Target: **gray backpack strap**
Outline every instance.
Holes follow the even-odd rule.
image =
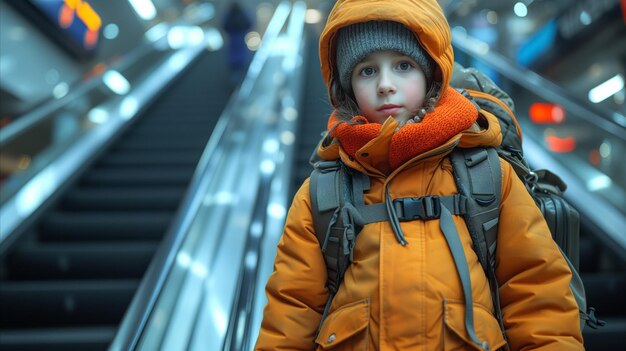
[[[343,275],[343,251],[342,241],[346,240],[348,223],[344,225],[345,216],[342,216],[342,208],[345,201],[345,185],[347,175],[340,161],[320,161],[315,164],[310,179],[310,193],[312,213],[316,236],[323,255],[327,271],[327,278],[326,285],[329,295],[318,329],[318,334],[328,313],[332,301],[337,291]]]
[[[328,232],[329,226],[336,211],[340,205],[340,200],[338,172],[340,168],[340,161],[322,161],[316,163],[310,177],[310,192],[311,204],[315,233],[322,248],[326,240],[326,233]]]
[[[502,178],[499,158],[495,149],[477,149],[456,149],[451,156],[457,186],[460,193],[468,198],[468,207],[465,218],[471,234],[481,264],[486,271],[494,256],[496,245],[497,226],[499,215],[499,207],[500,203]]]
[[[492,148],[475,148],[471,149],[455,149],[450,156],[453,166],[456,183],[459,193],[467,197],[467,210],[464,217],[473,243],[473,247],[489,281],[495,310],[505,341],[506,337],[500,305],[499,288],[495,273],[495,255],[502,181],[502,175],[499,158],[496,150]]]
[[[465,324],[467,332],[474,343],[484,351],[489,351],[489,346],[486,341],[482,341],[477,337],[474,325],[472,294],[471,282],[469,270],[463,246],[460,240],[456,226],[452,218],[452,214],[445,205],[440,204],[439,210],[440,212],[440,226],[452,255],[462,287],[465,303]]]
[[[315,164],[310,180],[310,194],[313,219],[316,235],[322,251],[327,271],[327,278],[326,285],[329,295],[318,329],[318,333],[328,313],[333,299],[338,290],[344,275],[352,260],[356,236],[360,230],[360,226],[354,218],[356,211],[353,198],[357,198],[356,203],[363,204],[363,187],[369,187],[369,178],[366,179],[356,173],[351,172],[341,161],[323,161]]]

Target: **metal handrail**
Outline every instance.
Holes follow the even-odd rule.
[[[54,112],[88,93],[101,84],[102,84],[102,77],[107,71],[102,71],[86,80],[73,86],[68,94],[59,99],[52,97],[33,110],[21,116],[0,130],[0,147],[5,145],[19,136],[37,124],[51,118],[55,117]],[[114,69],[122,72],[127,68],[144,58],[146,55],[155,51],[156,42],[149,42],[137,47],[117,60],[109,69]],[[163,40],[163,36],[158,40]]]
[[[291,178],[293,151],[293,143],[287,144],[282,143],[280,150],[284,156],[281,162],[275,162],[277,165],[266,172],[262,172],[259,184],[259,191],[248,230],[245,251],[242,259],[236,295],[231,311],[222,351],[244,351],[251,350],[254,342],[253,337],[256,327],[257,314],[262,312],[258,305],[262,302],[255,299],[258,294],[258,290],[264,287],[264,282],[259,280],[261,257],[264,253],[262,248],[264,240],[271,240],[282,231],[278,229],[284,225],[284,210],[280,215],[268,216],[270,200],[274,208],[287,208],[288,187],[281,186]],[[286,94],[278,99],[280,115],[289,114],[299,103],[302,69],[298,69],[297,64],[299,53],[302,49],[302,40],[306,7],[305,2],[299,1],[293,4],[286,35],[292,47],[292,51],[285,55],[283,69],[287,76],[284,82],[284,90]],[[268,138],[278,139],[278,135],[285,132],[295,132],[295,123],[278,123],[269,132]],[[276,150],[264,150],[262,157],[266,161],[274,162]],[[257,258],[252,263],[250,258]]]
[[[102,77],[109,70],[103,70],[84,81],[78,82],[71,87],[69,93],[61,98],[50,97],[41,103],[32,110],[24,114],[11,123],[0,129],[0,147],[8,143],[35,125],[55,116],[53,112],[72,102],[91,91],[98,85],[102,84]],[[174,27],[178,25],[198,25],[202,22],[208,20],[206,16],[193,21],[189,20],[177,20],[170,23],[162,22],[150,28],[155,30],[157,26],[164,26],[162,33],[158,36],[147,41],[120,57],[115,59],[113,63],[107,68],[116,70],[122,73],[129,67],[145,58],[146,55],[159,50],[167,39],[167,27]],[[149,29],[146,33],[150,33]]]
[[[176,261],[177,255],[190,229],[192,223],[205,198],[207,188],[216,177],[215,164],[221,156],[218,149],[228,135],[234,128],[236,110],[241,107],[241,102],[245,100],[250,92],[248,86],[252,87],[260,74],[261,70],[269,56],[269,52],[286,20],[291,6],[288,1],[283,1],[278,6],[264,34],[261,46],[254,57],[240,89],[232,96],[219,119],[215,128],[202,155],[184,199],[158,250],[155,254],[136,293],[133,298],[109,350],[132,350],[137,349],[159,300],[166,281]]]
[[[183,71],[204,49],[204,44],[192,45],[172,52],[164,57],[162,62],[148,74],[128,94],[105,101],[101,106],[106,108],[110,118],[107,123],[94,130],[90,130],[73,143],[61,154],[43,168],[23,185],[19,191],[0,206],[0,250],[4,250],[15,236],[13,235],[28,218],[39,210],[44,203],[49,199],[86,163],[118,132],[134,118],[172,79]],[[132,105],[132,109],[126,108]],[[48,118],[47,115],[40,118]]]
[[[601,111],[597,111],[589,106],[572,97],[564,89],[534,72],[522,66],[515,64],[503,56],[487,48],[485,43],[468,35],[457,32],[453,32],[452,41],[454,47],[475,58],[482,60],[496,70],[500,74],[530,91],[536,92],[540,96],[546,99],[559,104],[576,115],[601,129],[607,133],[616,136],[622,140],[626,140],[626,128],[621,124],[616,122],[614,116],[609,116]],[[622,115],[619,119],[624,119]]]

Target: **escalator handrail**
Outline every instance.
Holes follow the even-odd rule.
[[[623,141],[626,141],[626,128],[615,121],[615,116],[619,114],[615,111],[613,116],[609,116],[609,112],[601,111],[599,107],[595,106],[592,107],[573,97],[562,88],[556,84],[544,78],[533,71],[512,62],[503,56],[491,50],[485,50],[486,44],[475,38],[455,31],[452,37],[452,42],[454,46],[470,56],[484,61],[501,74],[519,85],[552,102],[560,104],[565,110],[570,111],[577,116],[596,126],[609,134],[613,135]]]
[[[33,110],[28,112],[17,118],[5,127],[1,129],[0,138],[0,148],[40,123],[55,116],[54,112],[87,94],[97,87],[101,85],[103,76],[106,72],[112,69],[122,73],[129,67],[138,62],[151,53],[155,51],[159,41],[165,40],[166,34],[164,33],[157,41],[144,43],[118,59],[105,70],[99,72],[85,81],[78,81],[70,87],[69,93],[60,98],[50,97]]]
[[[190,63],[202,53],[205,45],[195,44],[173,51],[165,56],[159,65],[155,67],[137,84],[126,95],[113,98],[99,106],[107,105],[110,115],[109,121],[96,130],[92,130],[82,136],[77,140],[72,142],[63,153],[41,169],[14,195],[5,201],[0,208],[0,253],[4,252],[15,238],[20,228],[50,200],[63,186],[68,180],[72,180],[76,172],[80,170],[84,163],[88,163],[109,140],[131,122],[132,118],[141,112],[171,81],[188,67]],[[127,99],[133,99],[134,109],[131,115],[121,112],[123,106]]]
[[[240,88],[230,99],[220,117],[197,166],[185,196],[158,250],[155,254],[125,314],[115,337],[108,350],[136,350],[155,309],[168,276],[176,261],[176,257],[189,231],[192,222],[205,197],[204,190],[212,178],[211,174],[216,172],[210,167],[213,159],[217,157],[216,152],[217,148],[227,136],[225,132],[234,120],[233,116],[238,114],[242,101],[247,98],[265,63],[269,56],[270,50],[278,37],[291,10],[290,1],[282,1],[277,7],[274,14],[267,27],[259,49],[254,56]]]
[[[258,301],[254,298],[259,295],[259,290],[264,290],[264,281],[259,281],[260,259],[264,254],[262,249],[264,241],[273,239],[277,235],[274,231],[284,225],[284,216],[268,216],[269,204],[283,208],[287,208],[288,189],[280,184],[286,183],[291,177],[291,172],[293,168],[293,144],[281,143],[280,152],[285,156],[282,162],[277,162],[277,166],[270,172],[262,172],[259,186],[259,191],[250,222],[255,224],[249,226],[244,254],[240,263],[241,271],[239,275],[235,298],[232,306],[222,349],[224,351],[246,351],[252,349],[256,327],[255,322],[262,309],[258,308],[262,301]],[[298,106],[300,97],[302,69],[298,69],[294,63],[302,47],[304,24],[306,5],[303,1],[296,1],[293,5],[286,34],[289,38],[289,42],[294,49],[285,58],[286,64],[282,66],[287,76],[285,80],[285,95],[281,95],[280,113],[286,113],[287,109]],[[281,134],[286,131],[295,132],[295,123],[280,119],[285,123],[278,123],[277,130],[273,130],[269,133]],[[266,151],[264,157],[271,160],[276,151]],[[249,264],[250,257],[256,257],[256,264]],[[255,234],[260,229],[261,235]]]

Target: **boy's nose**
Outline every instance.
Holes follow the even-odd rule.
[[[382,73],[380,77],[379,83],[378,86],[378,94],[382,96],[395,93],[396,92],[396,88],[389,76],[388,74]]]

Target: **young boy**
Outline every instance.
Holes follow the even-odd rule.
[[[571,272],[553,240],[543,218],[523,185],[506,162],[501,161],[502,185],[496,264],[506,341],[496,318],[488,281],[474,251],[465,220],[441,207],[442,217],[448,215],[455,227],[465,258],[460,264],[446,235],[442,218],[406,221],[394,226],[388,221],[365,224],[358,234],[351,263],[336,294],[325,311],[329,293],[326,287],[327,270],[314,229],[308,179],[301,187],[294,199],[278,249],[273,273],[267,285],[268,302],[255,350],[449,350],[464,349],[493,350],[508,347],[512,350],[583,350],[577,305],[569,287]],[[454,67],[449,27],[436,0],[396,0],[392,1],[340,0],[334,6],[320,40],[321,69],[335,110],[328,123],[330,142],[319,147],[318,154],[324,160],[339,160],[352,170],[367,175],[370,186],[364,197],[365,205],[391,202],[395,199],[458,194],[448,155],[452,149],[499,145],[501,138],[498,122],[493,115],[478,110],[474,104],[448,85]],[[461,278],[460,267],[468,271],[471,288]]]

